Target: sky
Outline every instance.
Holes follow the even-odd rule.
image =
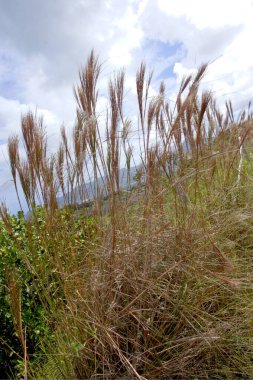
[[[84,64],[91,49],[95,49],[102,63],[101,86],[102,90],[100,101],[101,106],[106,103],[104,96],[109,76],[113,74],[123,66],[127,74],[126,91],[131,94],[135,94],[135,72],[143,59],[154,72],[154,85],[163,79],[166,84],[168,98],[176,93],[183,74],[192,73],[201,63],[210,62],[208,72],[204,80],[205,86],[212,90],[220,104],[231,98],[235,109],[243,109],[253,97],[253,59],[251,50],[253,33],[253,0],[201,0],[42,0],[0,0],[0,200],[5,201],[11,212],[15,212],[18,206],[10,173],[7,152],[7,140],[9,136],[20,132],[20,116],[29,110],[37,110],[38,114],[43,114],[51,147],[57,146],[60,127],[64,124],[69,131],[74,124],[76,107],[73,92],[73,85],[78,83],[78,69]]]

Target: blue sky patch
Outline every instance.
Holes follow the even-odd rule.
[[[11,79],[5,78],[0,78],[0,96],[1,96],[8,99],[16,99],[19,91],[19,87],[15,81]]]
[[[156,79],[159,80],[167,79],[175,76],[173,72],[173,68],[175,63],[183,59],[186,55],[186,50],[182,43],[174,43],[174,44],[157,40],[147,39],[143,47],[144,51],[149,52],[149,58],[155,65]]]
[[[167,79],[173,77],[175,77],[175,73],[174,75],[173,70],[174,64],[167,66],[166,69],[161,72],[157,78],[158,80],[162,80]]]
[[[177,43],[173,44],[166,42],[162,42],[158,40],[147,40],[147,42],[144,47],[145,49],[149,49],[150,50],[154,53],[154,55],[158,56],[159,59],[165,59],[169,57],[175,56],[182,44]]]
[[[12,57],[7,55],[6,53],[0,52],[0,96],[1,96],[8,99],[17,99],[17,96],[20,91],[20,86],[18,83],[17,78],[17,74],[18,62]]]

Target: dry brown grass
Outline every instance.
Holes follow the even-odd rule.
[[[142,180],[131,190],[130,169],[134,164],[134,154],[129,133],[131,125],[123,110],[124,88],[124,73],[120,72],[109,84],[109,107],[105,125],[101,125],[95,109],[98,97],[97,86],[101,67],[93,51],[79,74],[80,83],[75,89],[77,104],[77,116],[72,141],[68,140],[63,128],[59,150],[54,156],[48,155],[46,139],[42,120],[30,113],[22,118],[22,132],[26,150],[26,159],[21,159],[18,150],[18,138],[9,139],[9,154],[15,187],[19,178],[28,206],[33,213],[32,226],[37,229],[42,243],[47,247],[46,256],[54,267],[64,296],[62,300],[46,299],[45,304],[53,305],[57,302],[57,310],[52,309],[59,320],[54,332],[54,347],[47,347],[47,362],[39,367],[30,368],[35,378],[110,379],[126,376],[135,379],[215,379],[252,378],[252,264],[252,193],[249,188],[251,172],[240,165],[248,127],[252,122],[252,115],[244,113],[235,123],[231,103],[227,104],[227,114],[220,113],[210,92],[199,93],[199,84],[206,72],[206,65],[201,66],[195,76],[183,79],[174,107],[166,101],[165,85],[161,83],[158,96],[149,98],[152,75],[146,74],[145,64],[141,64],[136,76],[136,81],[142,167],[138,169]],[[94,190],[95,204],[93,212],[96,229],[96,237],[85,243],[69,233],[69,226],[74,223],[75,215],[70,215],[67,224],[56,204],[60,190],[67,204],[85,200],[88,196],[85,185],[88,178],[94,178]],[[44,230],[36,223],[37,213],[35,205],[41,198],[47,214]],[[120,187],[120,169],[124,161],[128,175],[127,195]],[[36,276],[47,281],[48,276],[38,258],[33,258],[38,263]],[[103,211],[103,193],[108,195],[109,210]],[[80,223],[80,234],[86,227],[84,217]],[[99,185],[99,177],[104,178],[104,190]]]

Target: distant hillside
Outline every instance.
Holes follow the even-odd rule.
[[[90,202],[94,201],[94,190],[95,184],[94,180],[89,182],[85,183],[85,192],[87,195],[85,201],[85,203],[89,204]],[[71,203],[71,199],[75,199],[75,204],[80,206],[83,202],[84,203],[80,196],[82,192],[80,188],[76,187],[73,192],[75,194],[69,193],[67,194],[66,199],[69,200],[67,203]],[[128,174],[126,168],[122,168],[119,172],[120,180],[120,185],[121,189],[126,189],[128,184],[128,180],[127,178]],[[105,189],[105,177],[101,177],[99,178],[98,179],[98,185],[102,194],[104,198],[108,195]],[[134,178],[138,170],[138,167],[131,167],[130,170],[130,187],[134,186],[135,182]],[[59,206],[63,206],[66,202],[63,196],[57,198]]]

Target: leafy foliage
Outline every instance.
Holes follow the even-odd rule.
[[[207,66],[201,66],[195,75],[184,78],[173,106],[166,101],[165,84],[161,83],[158,96],[150,96],[152,75],[147,75],[145,65],[141,65],[136,76],[137,103],[139,114],[137,129],[141,165],[136,166],[135,187],[131,184],[130,171],[135,162],[131,133],[132,123],[124,114],[124,72],[120,72],[109,83],[107,118],[101,120],[96,109],[98,96],[97,85],[101,69],[98,59],[92,51],[85,67],[79,71],[80,83],[74,91],[78,106],[72,141],[68,137],[62,128],[60,147],[54,156],[48,152],[43,120],[30,112],[22,118],[22,135],[27,157],[21,159],[18,138],[13,136],[9,141],[9,155],[13,178],[16,188],[19,180],[30,211],[29,219],[24,220],[23,216],[13,217],[2,207],[1,238],[1,311],[4,323],[2,357],[5,367],[11,366],[21,376],[28,370],[30,379],[61,378],[65,379],[102,378],[114,379],[127,376],[139,380],[156,378],[187,379],[253,379],[252,287],[253,257],[252,161],[250,132],[253,128],[253,114],[244,112],[235,120],[231,103],[227,102],[227,111],[222,115],[211,94],[207,92],[200,93],[199,87]],[[128,179],[125,188],[121,190],[120,173],[124,161]],[[64,198],[64,204],[61,209],[57,201],[59,194]],[[93,184],[91,189],[87,189],[86,177]],[[41,201],[43,207],[35,206]]]

